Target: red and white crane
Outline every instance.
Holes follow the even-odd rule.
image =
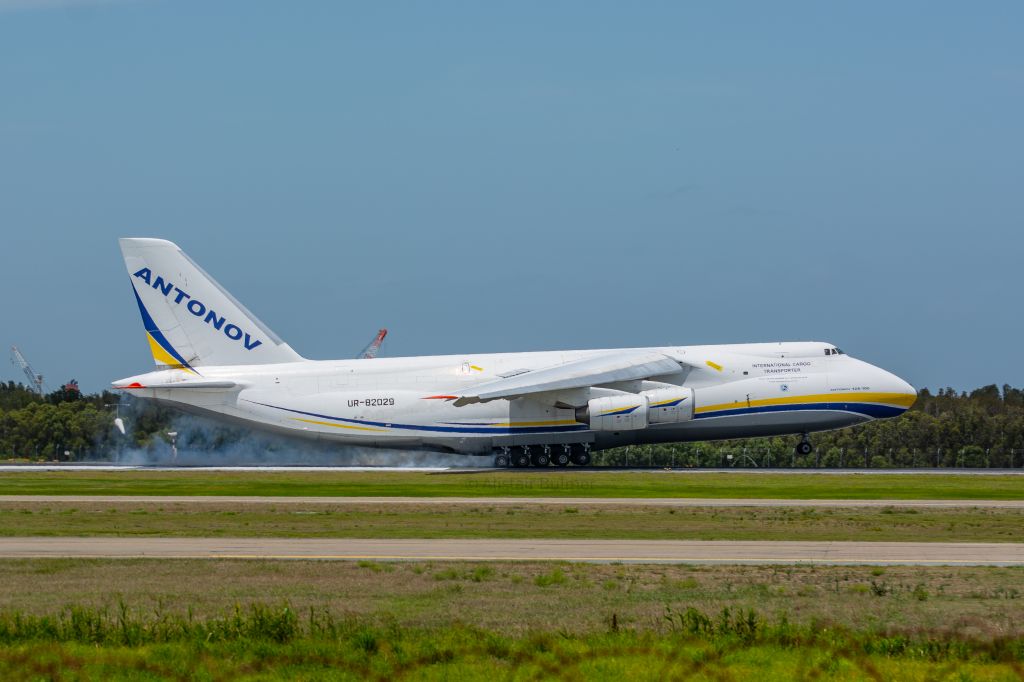
[[[44,395],[44,380],[42,375],[37,373],[17,347],[12,345],[11,348],[11,358],[12,364],[19,366],[27,378],[29,383],[29,387],[39,393],[40,396]]]

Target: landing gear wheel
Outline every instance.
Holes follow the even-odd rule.
[[[550,464],[550,459],[548,454],[544,452],[540,452],[534,454],[530,457],[532,465],[535,467],[546,467]]]
[[[530,456],[528,450],[516,450],[512,455],[512,463],[514,467],[521,468],[530,466]]]
[[[494,456],[494,467],[499,468],[506,468],[510,466],[511,460],[510,455],[506,453],[499,453]]]
[[[808,441],[804,440],[799,443],[796,447],[795,450],[797,454],[804,456],[811,454],[813,450],[812,444]]]
[[[567,466],[571,460],[570,452],[566,449],[558,449],[551,456],[551,463],[556,466],[563,467]]]
[[[573,454],[571,459],[573,464],[579,466],[588,466],[591,460],[590,453],[584,450],[581,450],[574,453]]]

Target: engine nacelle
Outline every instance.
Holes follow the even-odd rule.
[[[652,424],[665,424],[686,422],[694,417],[694,390],[685,386],[644,391],[637,394],[625,394],[593,399],[588,402],[587,407],[577,410],[577,420],[589,423],[591,429],[598,431],[617,431],[642,429]]]
[[[645,391],[639,394],[647,399],[647,419],[650,424],[667,423],[678,423],[692,420],[694,413],[694,393],[692,388],[684,387],[675,387]]]
[[[637,394],[626,394],[599,398],[590,400],[586,409],[587,416],[591,429],[599,431],[612,431],[644,429],[647,425],[648,402],[645,396]]]

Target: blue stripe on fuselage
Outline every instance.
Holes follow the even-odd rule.
[[[548,427],[518,427],[462,428],[447,426],[439,426],[404,424],[391,422],[382,422],[345,418],[282,407],[253,401],[248,401],[256,404],[298,414],[348,423],[369,426],[435,432],[490,434],[536,433],[577,431],[588,430],[587,426],[582,424]]]
[[[549,427],[484,427],[476,428],[407,424],[346,418],[282,407],[254,401],[247,401],[258,405],[302,415],[341,422],[375,427],[444,433],[489,434],[503,435],[508,434],[516,434],[587,431],[589,427],[583,424]],[[907,410],[903,408],[871,403],[809,403],[732,409],[694,415],[694,419],[700,419],[735,416],[761,413],[816,410],[841,411],[854,413],[875,418],[884,418],[898,416]]]
[[[820,403],[792,404],[729,409],[712,412],[695,414],[695,419],[775,412],[814,410],[842,411],[860,414],[874,418],[885,418],[898,416],[906,411],[906,408],[872,403],[854,403],[839,402],[835,403]]]

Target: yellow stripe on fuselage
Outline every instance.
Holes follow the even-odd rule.
[[[318,425],[355,430],[377,432],[385,432],[385,429],[354,425],[329,422],[299,418],[292,418],[298,421]]]
[[[540,421],[530,421],[522,422],[518,421],[499,424],[501,426],[520,427],[543,426],[551,426],[572,425],[577,423],[576,420],[568,420]]]
[[[574,420],[555,420],[551,421],[515,421],[493,422],[486,422],[466,424],[470,426],[489,427],[524,427],[547,426],[561,426],[579,424]]]
[[[703,413],[751,407],[815,403],[875,403],[891,405],[908,408],[915,402],[916,396],[904,393],[858,392],[845,392],[841,393],[805,395],[797,395],[728,403],[696,407],[695,413]]]

